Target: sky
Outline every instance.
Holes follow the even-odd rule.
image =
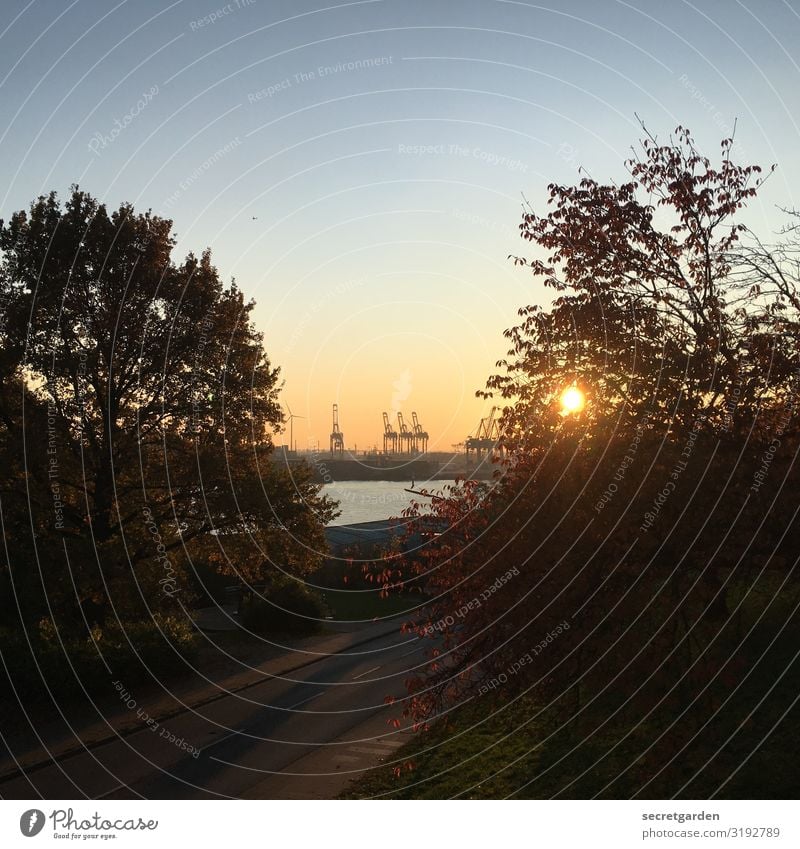
[[[623,163],[641,135],[637,115],[662,139],[678,125],[690,126],[701,149],[713,156],[736,122],[736,155],[740,162],[779,166],[747,213],[750,226],[768,237],[782,225],[781,207],[800,207],[800,0],[630,0],[569,0],[539,4],[512,0],[376,0],[329,4],[322,0],[177,0],[3,1],[0,22],[0,219],[53,189],[63,196],[74,182],[112,207],[125,200],[174,220],[178,257],[210,247],[223,280],[233,279],[257,304],[255,319],[284,382],[281,399],[293,411],[297,448],[328,447],[332,404],[337,403],[347,448],[362,450],[381,444],[382,412],[417,412],[435,450],[447,450],[473,432],[492,404],[474,397],[507,349],[501,332],[516,323],[519,307],[550,300],[547,292],[508,257],[529,252],[517,233],[524,199],[542,211],[548,182],[576,183],[580,166],[600,181],[625,179]]]

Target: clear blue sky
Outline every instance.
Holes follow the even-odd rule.
[[[635,112],[659,135],[686,124],[710,153],[738,118],[737,149],[741,160],[780,165],[748,219],[763,232],[780,226],[776,205],[800,206],[800,4],[795,0],[658,0],[570,0],[545,4],[491,0],[375,0],[338,4],[253,0],[194,2],[59,2],[4,0],[0,31],[0,157],[0,218],[53,188],[63,194],[74,181],[111,205],[126,199],[174,219],[181,252],[211,246],[219,269],[259,302],[257,317],[272,359],[283,367],[286,399],[297,416],[294,435],[300,446],[328,439],[330,404],[337,400],[348,446],[368,447],[379,439],[382,410],[418,411],[437,448],[447,448],[475,427],[485,407],[473,397],[506,349],[500,332],[515,322],[517,307],[544,297],[505,257],[525,250],[517,235],[522,195],[541,205],[548,181],[574,181],[580,164],[599,180],[623,178],[622,162],[639,135]]]

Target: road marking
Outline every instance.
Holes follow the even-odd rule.
[[[310,696],[297,702],[294,704],[286,708],[286,710],[292,710],[310,701],[320,695],[322,693],[315,693]]]
[[[201,753],[218,744],[237,735],[248,733],[246,728],[241,728],[243,729],[236,730],[212,742],[200,749]],[[292,710],[310,701],[320,695],[322,693],[315,693],[310,696],[301,700],[284,709],[286,710]]]
[[[217,745],[233,737],[246,732],[246,729],[238,729],[240,730],[235,730],[218,739],[213,741],[200,749],[201,753],[212,747]]]
[[[414,648],[396,658],[398,660],[420,651],[420,646],[415,646]]]
[[[138,793],[130,788],[128,784],[122,783],[108,791],[93,798],[97,800],[103,799],[118,791],[123,789],[128,790],[133,793],[140,798],[142,798]]]
[[[380,666],[377,666],[373,668],[368,670],[354,677],[352,680],[357,680],[381,668]]]
[[[44,770],[68,760],[79,757],[94,750],[111,745],[122,739],[142,733],[148,729],[138,725],[115,729],[109,736],[84,742],[79,746],[58,753],[54,753],[45,758],[27,764],[23,769],[26,777],[32,773]],[[266,679],[262,675],[254,680],[250,680],[232,687],[221,693],[217,690],[214,695],[203,697],[191,705],[186,706],[178,713],[187,714],[194,711],[198,708],[219,700],[229,698],[239,693],[264,684]],[[343,650],[330,655],[326,654],[315,658],[303,661],[290,669],[286,673],[327,661],[333,656],[345,654]],[[20,769],[16,766],[12,769],[0,770],[0,784],[12,783],[20,779]],[[374,642],[390,635],[386,633],[370,638],[363,642]],[[398,645],[406,645],[420,638],[409,638]]]

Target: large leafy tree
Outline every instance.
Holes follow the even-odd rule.
[[[736,216],[758,188],[760,168],[733,164],[730,139],[723,142],[720,165],[698,152],[688,131],[680,127],[665,145],[648,136],[624,183],[603,185],[587,177],[576,186],[551,185],[548,212],[527,211],[520,228],[535,257],[517,260],[557,296],[550,307],[524,307],[521,324],[507,332],[512,349],[485,393],[504,398],[502,473],[488,492],[468,483],[410,514],[435,513],[443,531],[428,544],[419,545],[408,562],[381,570],[386,585],[422,583],[430,601],[407,626],[431,642],[431,666],[411,678],[407,711],[420,722],[447,712],[462,699],[511,697],[527,691],[543,706],[558,701],[566,716],[588,709],[609,717],[628,709],[636,722],[660,707],[677,714],[686,709],[685,730],[702,727],[730,686],[742,680],[736,650],[747,631],[754,597],[771,602],[766,587],[790,593],[791,535],[797,531],[795,455],[800,445],[796,415],[800,361],[796,334],[797,318],[795,254],[759,250]],[[567,415],[558,401],[563,390],[574,384],[587,395],[584,411]]]
[[[525,322],[507,333],[513,344],[505,372],[490,379],[489,386],[509,399],[519,399],[509,417],[537,418],[550,406],[565,383],[577,379],[591,397],[590,414],[596,422],[617,415],[621,425],[639,422],[645,414],[671,429],[691,429],[700,416],[712,426],[732,429],[731,417],[740,422],[770,384],[787,379],[787,363],[784,356],[774,359],[775,342],[768,326],[753,324],[753,317],[761,312],[756,294],[734,286],[731,274],[746,229],[737,214],[756,193],[763,179],[759,165],[741,166],[731,160],[732,139],[723,140],[719,164],[697,150],[690,132],[681,126],[664,145],[649,135],[642,142],[640,154],[627,162],[628,180],[618,184],[602,184],[587,176],[574,186],[550,184],[547,214],[527,211],[520,226],[522,237],[536,247],[534,258],[516,257],[516,262],[531,269],[535,279],[556,294],[552,308],[527,307],[522,312]],[[736,394],[735,417],[729,400]]]
[[[8,560],[19,587],[28,579],[30,561],[17,559],[25,548],[32,549],[47,593],[75,597],[98,616],[173,604],[191,597],[189,577],[196,561],[250,579],[273,567],[301,575],[315,564],[323,547],[322,526],[332,507],[302,470],[291,481],[270,462],[271,434],[283,424],[278,402],[279,370],[271,365],[252,319],[252,307],[235,284],[224,286],[208,252],[175,262],[171,222],[125,204],[112,211],[76,187],[63,205],[53,193],[0,223],[0,290],[5,318],[2,329],[4,392],[0,400],[6,447],[16,446],[18,473],[14,491],[4,493],[4,510],[16,501],[34,517],[26,540],[19,525],[6,532]],[[44,487],[41,511],[25,504],[37,481]]]

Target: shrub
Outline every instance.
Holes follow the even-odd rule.
[[[84,690],[91,696],[108,690],[108,678],[124,670],[126,681],[146,680],[152,675],[158,677],[181,669],[197,648],[197,637],[190,622],[181,618],[156,614],[150,620],[116,623],[96,627],[80,636],[59,632],[51,619],[42,619],[36,629],[0,629],[0,651],[9,677],[19,693],[40,695],[49,689],[54,699],[59,702],[82,694]],[[11,687],[2,687],[12,700]]]
[[[283,579],[272,583],[260,597],[252,597],[245,603],[243,611],[243,623],[246,628],[261,633],[280,633],[301,634],[312,633],[320,629],[320,621],[327,615],[325,605],[318,593],[294,580]]]

